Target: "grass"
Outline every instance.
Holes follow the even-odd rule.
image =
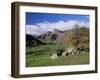
[[[46,45],[42,45],[29,48],[28,46],[26,49],[26,67],[30,67],[43,66],[50,66],[65,65],[74,65],[85,64],[89,64],[89,52],[85,52],[85,51],[80,54],[73,55],[69,55],[64,57],[56,58],[58,59],[53,60],[50,58],[50,54],[56,52],[54,51],[62,46],[64,47],[62,48],[66,48],[68,47],[64,44],[60,45],[62,44],[50,44]]]

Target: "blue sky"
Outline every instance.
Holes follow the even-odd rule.
[[[78,15],[74,14],[60,14],[46,13],[40,13],[26,12],[26,33],[29,34],[35,35],[33,34],[38,35],[40,35],[45,33],[49,31],[53,32],[55,29],[63,31],[68,30],[74,28],[76,24],[80,26],[81,27],[85,26],[83,27],[87,27],[89,28],[90,21],[89,20],[89,15],[80,15],[76,14]]]
[[[83,15],[69,14],[62,14],[48,13],[36,13],[30,12],[26,12],[26,25],[33,25],[39,23],[47,21],[45,22],[52,22],[50,23],[55,22],[57,22],[61,20],[64,21],[75,20],[80,21],[89,22],[89,15]]]

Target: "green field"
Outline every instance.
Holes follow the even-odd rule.
[[[60,57],[54,60],[53,61],[50,57],[50,54],[54,53],[56,49],[61,48],[59,47],[63,46],[63,48],[67,48],[67,46],[63,44],[64,45],[58,44],[49,44],[47,45],[43,45],[32,47],[26,47],[26,67],[30,67],[43,66],[50,66],[65,65],[72,65],[85,64],[89,64],[89,52],[86,52],[86,51],[79,53],[81,54],[69,55],[64,57]]]

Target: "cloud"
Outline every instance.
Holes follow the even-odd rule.
[[[79,21],[74,20],[70,20],[68,21],[60,21],[52,23],[50,22],[46,22],[46,21],[42,23],[38,23],[35,25],[26,25],[26,33],[29,34],[36,35],[40,35],[46,32],[50,31],[54,31],[55,29],[63,31],[66,30],[72,29],[76,23],[77,24],[81,27],[83,26],[88,27],[89,27],[89,22]]]

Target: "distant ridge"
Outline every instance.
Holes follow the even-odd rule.
[[[26,34],[26,46],[35,46],[41,44],[46,44],[41,41],[37,39],[33,36],[29,34]]]

